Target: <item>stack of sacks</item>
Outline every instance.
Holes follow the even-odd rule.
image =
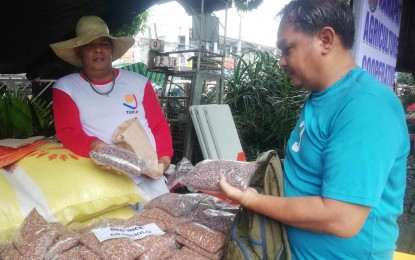
[[[126,176],[107,171],[101,170],[91,159],[80,157],[74,154],[59,143],[49,143],[40,147],[35,151],[5,168],[0,168],[0,188],[2,195],[0,199],[0,243],[8,242],[31,210],[35,208],[49,222],[59,222],[66,225],[87,220],[111,211],[119,209],[131,204],[135,204],[141,201],[137,188],[133,181]]]
[[[229,206],[226,202],[211,196],[200,193],[180,194],[170,193],[159,196],[146,204],[144,211],[139,213],[141,216],[162,221],[166,224],[166,228],[177,235],[176,240],[181,246],[181,248],[170,253],[167,259],[186,259],[190,255],[196,259],[221,259],[223,256],[223,248],[226,242],[226,238],[238,208],[234,206]]]
[[[219,225],[223,232],[214,229],[219,221],[212,214],[209,219],[211,223],[205,219],[207,226],[197,222],[195,216],[205,211],[226,212],[229,219],[225,219],[223,215],[219,218],[225,223],[231,223],[234,215],[224,203],[216,198],[203,194],[177,194],[172,193],[162,195],[147,203],[148,209],[144,209],[128,219],[104,219],[86,224],[78,223],[67,226],[61,224],[47,222],[35,208],[30,212],[16,232],[10,244],[0,245],[0,259],[119,259],[136,259],[140,260],[161,259],[221,259],[223,255],[223,250],[230,225],[225,229],[226,224]],[[160,234],[131,239],[131,236],[118,237],[104,240],[97,235],[96,231],[111,228],[117,232],[122,229],[131,229],[138,226],[142,227],[154,224],[160,231]],[[172,211],[171,201],[177,203],[179,210]],[[158,208],[158,204],[165,209]],[[175,215],[165,212],[169,211]]]
[[[136,259],[141,260],[162,259],[162,255],[167,253],[180,247],[172,233],[166,233],[160,236],[152,235],[136,240],[124,237],[106,240],[100,242],[94,231],[100,228],[110,227],[114,227],[118,228],[122,227],[141,226],[153,222],[137,216],[128,220],[108,220],[98,225],[86,226],[79,225],[78,228],[69,229],[69,228],[57,223],[49,223],[34,209],[33,209],[16,232],[11,243],[0,246],[0,259],[11,259],[15,260],[24,259],[108,259]],[[160,226],[164,228],[162,224]]]
[[[146,260],[157,259],[222,259],[223,251],[229,229],[234,216],[235,207],[229,207],[223,201],[205,194],[178,194],[170,193],[159,196],[148,203],[144,209],[128,219],[104,219],[86,224],[77,223],[68,227],[61,224],[48,222],[34,209],[27,216],[9,244],[0,246],[0,259],[130,259]],[[136,227],[143,227],[148,226],[156,226],[160,233],[141,237],[132,237],[131,233],[121,237],[115,237],[111,235],[111,239],[105,240],[97,234],[97,230],[101,231],[111,229],[111,232],[124,233],[119,230],[141,230]]]

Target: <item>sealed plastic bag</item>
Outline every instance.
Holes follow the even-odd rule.
[[[119,146],[125,149],[133,152],[139,157],[143,159],[146,165],[144,174],[154,179],[159,178],[163,173],[163,165],[158,163],[158,160],[156,152],[149,139],[144,129],[141,125],[137,118],[133,118],[123,122],[123,123],[118,126],[112,137],[113,141]]]
[[[219,182],[220,174],[224,174],[229,184],[234,187],[243,190],[247,188],[252,177],[255,171],[258,167],[256,163],[226,160],[214,160],[208,159],[198,163],[187,173],[180,178],[180,184],[200,190],[215,191],[220,191]]]
[[[139,176],[146,171],[146,164],[143,159],[139,157],[134,153],[123,148],[112,145],[107,145],[98,151],[93,150],[89,153],[91,158],[96,164],[101,165],[109,165],[113,169],[117,171],[125,174],[129,174]]]
[[[13,244],[15,247],[25,259],[43,259],[46,253],[49,246],[54,242],[55,238],[59,235],[59,231],[56,227],[51,225],[39,214],[35,208],[34,208],[25,219],[21,226],[19,228],[13,240]]]

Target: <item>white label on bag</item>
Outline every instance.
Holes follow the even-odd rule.
[[[111,239],[118,238],[129,238],[135,240],[143,238],[149,235],[163,235],[165,234],[156,224],[153,223],[141,226],[136,225],[125,228],[121,227],[109,227],[94,229],[92,231],[100,242]]]

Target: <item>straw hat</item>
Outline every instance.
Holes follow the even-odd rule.
[[[72,39],[64,41],[51,44],[50,46],[58,57],[67,62],[78,67],[82,67],[82,64],[75,51],[75,48],[86,44],[100,37],[109,37],[112,41],[113,45],[112,62],[118,59],[127,52],[129,48],[133,45],[135,41],[133,37],[128,36],[122,37],[114,37],[109,34],[109,30],[106,24],[100,17],[94,16],[85,16],[80,18],[77,24],[76,29],[76,37]]]

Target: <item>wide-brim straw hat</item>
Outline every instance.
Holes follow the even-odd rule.
[[[107,37],[111,39],[113,44],[112,61],[114,61],[118,59],[122,56],[131,48],[135,41],[133,37],[128,36],[120,37],[114,37],[109,34],[109,30],[106,24],[100,17],[94,16],[85,16],[80,18],[77,24],[76,29],[76,37],[72,39],[50,44],[50,46],[58,57],[67,62],[78,67],[82,67],[82,64],[75,51],[75,48],[86,44],[91,42],[100,37]]]

